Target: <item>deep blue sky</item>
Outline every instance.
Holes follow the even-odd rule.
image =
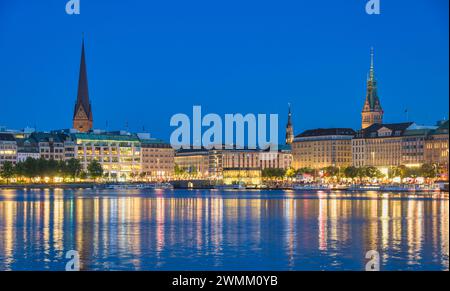
[[[204,113],[280,113],[280,137],[284,136],[287,102],[292,102],[295,133],[318,127],[359,127],[371,46],[375,47],[375,66],[381,102],[385,112],[385,122],[400,122],[405,120],[404,108],[409,108],[410,119],[422,124],[429,124],[448,116],[449,97],[449,75],[448,0],[381,0],[381,15],[367,15],[364,8],[366,0],[291,1],[275,0],[221,0],[119,1],[81,0],[81,15],[66,15],[65,0],[0,0],[0,124],[13,128],[37,125],[39,130],[70,127],[76,95],[80,56],[81,34],[85,31],[89,86],[96,128],[104,128],[107,120],[110,129],[124,128],[127,121],[131,130],[140,131],[144,125],[154,136],[168,139],[172,129],[169,125],[170,116],[180,112],[191,113],[192,105],[202,105]]]

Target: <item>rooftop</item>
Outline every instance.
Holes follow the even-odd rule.
[[[412,128],[412,130],[419,130],[423,131],[425,129],[415,129],[416,127],[411,127],[412,125],[416,125],[412,122],[407,122],[403,123],[399,123],[381,124],[373,124],[370,126],[366,128],[359,131],[358,132],[356,136],[358,138],[371,138],[386,137],[399,136],[403,136],[408,128]],[[384,128],[391,132],[391,134],[387,134],[379,135],[379,130]]]
[[[296,136],[296,138],[301,137],[307,137],[324,136],[341,135],[352,136],[356,133],[353,129],[349,128],[317,128],[319,129],[315,129],[307,130]]]
[[[8,133],[0,133],[0,141],[15,141],[15,139],[13,135]]]
[[[134,135],[126,135],[108,134],[104,134],[84,133],[75,133],[71,135],[73,139],[81,140],[85,140],[106,141],[115,141],[134,142],[139,142],[140,140]]]
[[[140,139],[141,145],[143,147],[150,147],[167,148],[171,148],[171,145],[163,140],[154,138],[149,138],[151,139]]]

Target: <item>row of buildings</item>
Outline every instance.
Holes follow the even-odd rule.
[[[434,126],[419,126],[412,122],[388,124],[373,124],[368,127],[358,131],[348,128],[337,128],[308,130],[296,136],[292,144],[293,168],[323,168],[329,166],[342,167],[353,166],[357,167],[374,166],[384,170],[390,167],[403,165],[412,167],[416,167],[425,163],[436,164],[443,168],[448,168],[449,150],[448,146],[449,140],[449,121],[440,121]]]
[[[0,127],[0,169],[6,161],[16,164],[30,158],[62,161],[74,158],[79,160],[85,172],[91,161],[95,160],[101,163],[106,179],[124,181],[139,178],[154,180],[164,180],[173,179],[177,168],[179,176],[189,179],[196,178],[200,179],[219,178],[235,175],[230,173],[242,170],[242,175],[255,175],[261,177],[256,169],[273,168],[289,168],[292,163],[292,157],[289,146],[283,147],[277,152],[262,151],[245,149],[217,150],[182,150],[175,152],[171,145],[161,140],[153,138],[147,133],[131,133],[124,131],[111,132],[93,129],[94,120],[92,107],[89,96],[86,59],[83,39],[82,45],[77,97],[74,108],[71,129],[58,130],[47,132],[35,132],[34,129],[12,130]]]
[[[448,179],[449,141],[449,120],[438,121],[435,125],[426,126],[418,125],[414,122],[392,123],[383,123],[384,113],[377,90],[377,82],[375,77],[373,48],[371,50],[371,57],[370,68],[367,80],[367,87],[366,96],[361,115],[361,129],[357,130],[350,128],[320,128],[307,130],[295,136],[293,129],[291,108],[289,107],[285,141],[286,145],[278,152],[268,157],[264,151],[250,150],[233,151],[223,154],[223,158],[219,159],[223,163],[222,168],[239,168],[245,170],[251,169],[278,168],[286,169],[290,168],[297,169],[303,168],[322,169],[326,167],[333,167],[344,168],[350,166],[359,167],[374,166],[378,168],[384,173],[388,172],[389,167],[403,165],[409,167],[417,167],[427,163],[437,165],[443,172],[444,179]],[[215,151],[183,151],[179,154],[183,158],[176,158],[176,162],[185,168],[194,167],[205,176],[217,177],[217,173],[212,169]]]
[[[140,176],[149,179],[166,179],[172,177],[174,170],[174,150],[166,143],[158,139],[150,138],[150,134],[133,134],[126,132],[111,132],[95,131],[83,133],[72,130],[53,131],[48,133],[40,132],[4,131],[0,133],[0,167],[7,161],[14,163],[24,162],[27,158],[66,161],[73,158],[78,159],[81,163],[83,170],[87,172],[87,168],[92,159],[101,162],[106,178],[113,180],[126,181]]]
[[[75,104],[72,129],[43,132],[35,132],[31,129],[16,131],[0,127],[0,169],[6,160],[15,163],[23,161],[28,158],[62,160],[77,158],[85,171],[92,160],[98,160],[102,165],[107,179],[125,181],[139,177],[150,180],[163,180],[172,179],[175,175],[187,179],[213,179],[222,180],[226,183],[232,183],[238,180],[250,184],[259,184],[261,177],[261,171],[265,169],[294,169],[307,168],[320,169],[330,166],[339,167],[356,166],[354,167],[375,166],[386,172],[388,167],[401,165],[416,166],[426,163],[434,164],[448,170],[448,161],[449,125],[448,121],[442,121],[433,126],[420,126],[412,122],[383,124],[383,112],[377,90],[372,51],[370,69],[367,81],[367,91],[362,113],[361,129],[357,130],[349,128],[323,128],[307,130],[295,136],[293,128],[291,109],[289,105],[285,142],[276,152],[254,149],[183,149],[176,151],[166,142],[150,137],[149,133],[109,132],[93,129],[93,112],[89,96],[84,44],[83,39],[77,99]]]
[[[205,149],[176,151],[167,143],[159,139],[151,138],[148,133],[110,132],[95,130],[88,132],[81,132],[72,129],[48,132],[20,131],[13,131],[0,128],[0,167],[7,161],[16,164],[29,158],[62,161],[66,161],[73,158],[78,159],[81,163],[83,170],[87,171],[88,166],[94,159],[102,165],[106,179],[125,181],[139,177],[151,180],[165,180],[174,178],[176,168],[180,177],[202,179],[221,179],[236,171],[243,170],[242,174],[268,168],[276,168],[289,169],[292,164],[292,155],[289,146],[280,147],[277,152],[265,151],[250,149],[236,149],[210,150]]]
[[[307,130],[295,137],[292,144],[293,168],[321,168],[329,166],[342,167],[353,166],[357,167],[372,166],[380,168],[385,173],[389,167],[402,165],[416,167],[426,163],[435,164],[446,171],[448,176],[449,142],[449,121],[440,121],[434,126],[421,126],[412,122],[394,123],[383,123],[384,112],[377,91],[377,82],[375,77],[373,48],[372,50],[370,68],[367,81],[367,91],[362,113],[361,129],[356,131],[350,128],[335,128]]]

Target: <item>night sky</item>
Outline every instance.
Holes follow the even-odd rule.
[[[284,136],[288,102],[292,103],[295,135],[306,129],[321,127],[346,127],[359,128],[369,62],[370,46],[375,48],[375,71],[378,82],[378,91],[385,114],[384,122],[401,122],[406,120],[405,109],[409,110],[409,119],[421,124],[434,124],[437,120],[448,117],[449,95],[449,75],[448,0],[381,0],[381,15],[365,14],[365,0],[318,1],[248,0],[171,0],[165,1],[81,0],[81,15],[66,15],[65,0],[0,0],[0,125],[18,129],[36,124],[38,131],[71,127],[78,80],[82,31],[85,35],[88,78],[95,128],[124,129],[127,123],[131,131],[142,131],[143,127],[154,136],[168,140],[173,129],[169,125],[170,117],[176,113],[192,114],[192,105],[202,105],[204,113],[276,113],[280,114],[280,141]]]

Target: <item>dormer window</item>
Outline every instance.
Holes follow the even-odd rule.
[[[379,137],[390,136],[392,135],[392,131],[389,129],[385,127],[383,127],[378,130],[378,135]]]

